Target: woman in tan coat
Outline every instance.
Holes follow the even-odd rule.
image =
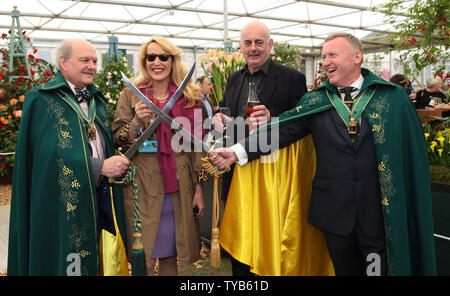
[[[196,177],[201,171],[201,152],[179,151],[176,141],[172,144],[174,133],[168,124],[162,121],[153,134],[134,156],[131,160],[137,167],[136,180],[140,190],[139,197],[139,211],[142,222],[142,241],[145,251],[148,276],[153,274],[157,258],[159,262],[159,275],[177,275],[177,256],[182,266],[192,263],[199,259],[200,241],[198,218],[203,215],[205,208],[202,185]],[[139,52],[139,61],[140,75],[133,80],[134,84],[161,109],[167,104],[188,71],[181,59],[181,50],[163,37],[155,37],[142,45]],[[115,142],[126,150],[133,142],[154,120],[155,114],[126,87],[121,94],[116,111],[113,126]],[[198,138],[203,136],[199,88],[190,82],[179,99],[168,114]],[[128,246],[130,251],[133,238],[133,208],[132,185],[124,185],[124,204],[126,217]],[[198,209],[198,213],[194,213],[193,208]]]

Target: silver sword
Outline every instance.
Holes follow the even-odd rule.
[[[213,148],[209,141],[211,141],[210,137],[206,137],[206,141],[204,142],[200,139],[191,134],[191,133],[179,125],[177,121],[171,118],[164,112],[165,108],[162,110],[160,109],[149,100],[131,81],[122,73],[123,79],[127,85],[139,99],[143,102],[158,116],[157,119],[163,120],[177,132],[178,132],[183,136],[189,140],[195,147],[201,147],[204,151],[209,153]],[[151,124],[149,128],[155,123],[156,119],[152,124]],[[125,157],[128,153],[129,149],[125,154]]]
[[[158,126],[164,118],[167,123],[167,114],[171,109],[175,103],[180,97],[188,83],[195,69],[195,62],[172,97],[162,110],[157,107],[149,101],[147,97],[127,78],[125,74],[121,72],[122,77],[127,85],[139,99],[145,103],[150,107],[147,102],[151,104],[156,109],[150,108],[158,115],[152,123],[142,134],[128,149],[123,155],[129,159],[136,153],[141,145],[149,138],[152,133]],[[164,117],[159,116],[163,114]],[[159,112],[154,111],[157,109]]]

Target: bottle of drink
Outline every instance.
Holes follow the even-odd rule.
[[[249,82],[248,87],[248,98],[247,103],[246,114],[247,118],[252,112],[253,114],[253,107],[257,105],[260,105],[260,102],[258,98],[256,88],[256,84],[253,82]]]

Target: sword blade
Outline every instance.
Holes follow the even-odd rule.
[[[195,62],[174,94],[165,107],[161,110],[156,106],[127,78],[125,74],[121,72],[123,79],[128,87],[132,90],[135,95],[149,107],[158,115],[152,123],[134,143],[130,147],[124,154],[129,160],[138,150],[141,145],[149,138],[151,134],[158,126],[163,119],[170,125],[172,124],[172,119],[166,115],[175,103],[181,96],[190,79],[191,78],[195,68]],[[178,125],[179,129],[181,127]]]

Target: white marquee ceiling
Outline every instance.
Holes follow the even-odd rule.
[[[159,35],[169,38],[178,46],[189,47],[223,47],[224,35],[224,0],[81,0],[73,1],[51,0],[3,0],[0,12],[0,31],[7,31],[11,24],[11,11],[15,5],[21,14],[20,22],[29,37],[35,40],[59,40],[73,38],[82,38],[98,43],[106,43],[109,35],[114,34],[119,38],[119,44],[138,45],[147,40],[153,35]],[[227,0],[228,12],[228,37],[236,47],[241,28],[248,22],[257,19],[267,24],[275,41],[298,45],[307,48],[318,48],[326,36],[333,32],[344,31],[351,33],[363,40],[366,50],[373,51],[379,49],[383,44],[382,39],[372,40],[375,35],[382,32],[388,32],[392,29],[385,22],[384,15],[379,12],[379,6],[388,0],[331,1],[323,0],[306,1],[284,0],[279,1],[269,0]],[[397,18],[406,17],[399,12]]]

